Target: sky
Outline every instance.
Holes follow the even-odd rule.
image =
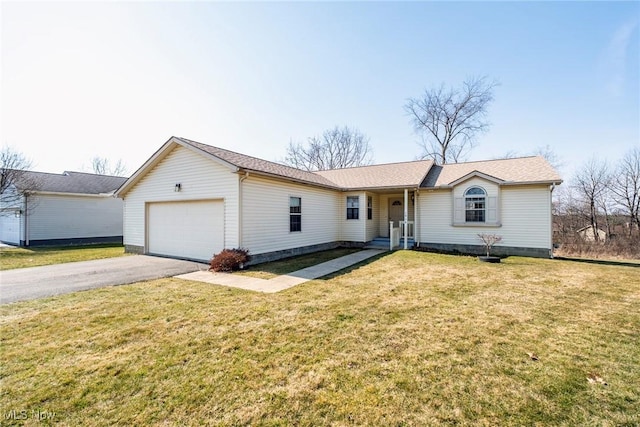
[[[283,161],[289,141],[302,142],[337,125],[355,127],[370,138],[375,163],[415,160],[420,154],[419,139],[403,107],[408,99],[440,85],[459,87],[467,79],[480,75],[499,82],[488,110],[490,130],[480,136],[467,160],[495,159],[508,153],[526,155],[548,145],[563,162],[560,173],[567,182],[579,166],[594,157],[614,162],[630,149],[640,145],[640,2],[144,2],[0,2],[1,86],[0,141],[31,158],[34,170],[58,173],[67,170],[89,170],[94,156],[123,161],[131,174],[173,135],[275,161]]]

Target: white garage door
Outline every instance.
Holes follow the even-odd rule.
[[[148,205],[148,252],[154,254],[206,261],[210,260],[214,254],[220,252],[224,247],[224,206],[222,200],[216,201],[201,201],[158,203],[152,203]]]
[[[20,218],[16,217],[13,212],[10,212],[4,215],[0,215],[0,241],[17,245],[19,244],[20,236]]]

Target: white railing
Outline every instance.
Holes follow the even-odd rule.
[[[414,221],[406,221],[406,226],[404,221],[398,221],[398,227],[394,227],[394,221],[390,221],[389,223],[390,229],[389,227],[390,245],[390,250],[400,246],[400,241],[405,238],[404,232],[405,232],[405,225],[407,231],[407,239],[414,237]],[[404,241],[404,246],[406,250],[407,247],[407,243],[408,242]]]
[[[400,228],[398,227],[394,227],[394,223],[395,222],[391,221],[389,222],[390,230],[389,234],[390,238],[390,250],[392,250],[400,245]]]
[[[408,221],[406,222],[407,230],[407,237],[409,238],[413,238],[414,236],[414,221]],[[404,227],[405,229],[405,223],[404,221],[400,221],[401,236],[404,238],[405,234]]]

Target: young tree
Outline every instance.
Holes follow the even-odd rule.
[[[372,163],[372,149],[369,143],[369,138],[356,129],[345,126],[341,128],[337,126],[323,132],[321,136],[310,137],[306,146],[299,143],[290,142],[284,162],[288,165],[308,171],[333,169],[368,165]]]
[[[477,135],[488,130],[489,124],[486,118],[488,105],[494,99],[493,92],[498,83],[494,81],[490,81],[485,77],[474,77],[463,82],[461,89],[438,87],[425,90],[422,96],[417,98],[410,98],[403,108],[410,117],[415,130],[422,138],[421,146],[423,151],[420,158],[431,158],[439,164],[443,164],[460,161],[475,145]]]
[[[490,257],[490,253],[492,248],[495,244],[499,243],[503,240],[502,236],[496,234],[482,233],[477,235],[483,243],[485,247],[486,257]]]
[[[626,153],[624,157],[620,160],[610,186],[611,191],[615,200],[626,212],[630,219],[629,230],[629,236],[631,236],[635,225],[636,230],[640,230],[640,148],[636,147]]]
[[[92,159],[92,167],[93,173],[102,175],[121,176],[125,176],[128,168],[124,164],[120,158],[115,164],[111,164],[110,160],[106,158],[97,156]]]

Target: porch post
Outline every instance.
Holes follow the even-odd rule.
[[[414,245],[415,243],[418,247],[420,242],[419,240],[418,225],[419,211],[418,202],[419,190],[415,189],[414,192],[414,234],[413,232],[414,238]]]
[[[408,241],[407,243],[408,237],[408,189],[405,188],[404,191],[404,237],[404,250],[407,250],[408,246]]]

